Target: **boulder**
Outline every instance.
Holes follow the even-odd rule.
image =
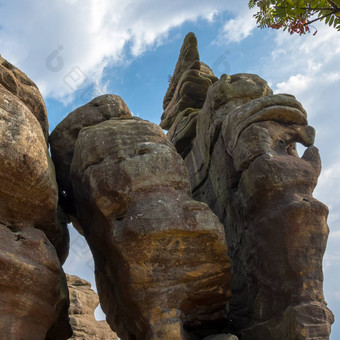
[[[0,293],[0,327],[2,340],[28,340],[45,339],[67,339],[71,336],[72,332],[67,319],[68,298],[64,293],[63,278],[64,274],[61,268],[57,255],[53,246],[42,231],[32,227],[19,227],[0,223],[0,268],[1,272]],[[55,337],[46,337],[53,327]],[[54,324],[61,320],[63,315],[65,322],[55,327]]]
[[[187,108],[195,109],[199,109],[203,106],[209,86],[217,80],[209,66],[201,62],[200,63],[197,45],[197,39],[193,33],[189,33],[185,38],[180,53],[173,76],[172,77],[166,94],[164,98],[163,105],[164,112],[163,112],[160,126],[164,129],[169,129],[172,125],[178,114]]]
[[[24,73],[6,60],[0,55],[0,84],[6,89],[20,100],[30,111],[35,117],[39,123],[43,132],[43,134],[47,142],[48,134],[49,134],[48,125],[47,113],[44,101],[40,92],[35,83]]]
[[[12,66],[13,71],[24,83],[24,87],[27,91],[17,89],[18,95],[14,95],[14,90],[9,80],[5,85],[13,91],[11,93],[0,81],[0,156],[3,161],[0,166],[0,198],[2,203],[0,207],[0,222],[12,225],[29,225],[43,230],[56,249],[61,262],[65,261],[68,251],[68,232],[66,226],[60,223],[57,218],[58,192],[54,167],[49,155],[47,144],[41,125],[36,116],[31,110],[35,109],[38,104],[29,106],[25,104],[24,98],[28,95],[32,103],[40,103],[41,97],[40,92],[36,99],[32,96],[38,91],[33,83],[23,80],[25,75]],[[4,76],[6,68],[2,65],[11,65],[3,60],[0,72],[3,76],[1,81],[12,79],[8,70],[8,76]]]
[[[50,142],[52,159],[56,167],[56,177],[59,188],[59,203],[66,212],[68,217],[72,220],[73,224],[82,235],[83,231],[76,219],[73,204],[73,193],[72,184],[69,179],[69,172],[74,150],[76,140],[81,129],[85,127],[95,125],[101,122],[109,119],[113,117],[131,117],[131,112],[121,97],[114,95],[103,95],[96,98],[84,105],[71,112],[52,132],[49,138]]]
[[[188,168],[193,198],[206,203],[223,223],[228,241],[229,255],[233,264],[232,295],[229,305],[229,319],[228,330],[244,339],[328,339],[334,318],[323,297],[323,287],[322,260],[328,236],[327,218],[328,208],[312,196],[321,168],[319,153],[314,144],[315,130],[308,125],[306,112],[301,105],[293,96],[285,94],[274,95],[266,82],[256,75],[248,74],[223,75],[208,88],[205,101],[200,111],[194,106],[185,108],[179,112],[169,128],[168,137],[183,158]],[[307,148],[301,158],[296,151],[296,142]],[[167,101],[178,100],[174,95],[171,99],[166,93]],[[191,96],[189,87],[186,96]]]
[[[69,238],[66,224],[58,220],[58,193],[53,164],[49,155],[47,143],[48,126],[45,105],[39,91],[33,82],[21,71],[0,57],[0,156],[2,160],[0,167],[0,223],[3,236],[0,241],[2,284],[4,297],[0,300],[5,301],[0,312],[1,327],[7,339],[67,339],[72,333],[68,320],[68,295],[66,283],[61,266],[68,254]]]
[[[203,340],[238,340],[238,337],[234,335],[227,333],[229,334],[218,334],[209,336],[204,338]]]
[[[159,126],[134,117],[116,117],[80,130],[75,145],[68,181],[72,183],[75,214],[94,255],[96,280],[102,308],[112,329],[123,339],[184,339],[190,335],[203,336],[211,334],[211,329],[219,329],[225,326],[226,306],[229,297],[230,267],[223,227],[205,204],[192,200],[189,195],[190,191],[187,171],[182,160]]]
[[[110,328],[106,321],[96,321],[94,314],[95,310],[99,304],[99,297],[91,288],[91,283],[74,275],[66,275],[69,290],[70,302],[69,312],[70,318],[70,322],[73,332],[71,339],[83,340],[84,339],[111,340],[118,340],[117,336]]]

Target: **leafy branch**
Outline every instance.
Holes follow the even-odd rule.
[[[340,31],[340,0],[316,0],[312,1],[290,0],[283,1],[267,0],[250,0],[248,4],[250,8],[258,7],[259,11],[254,16],[259,27],[263,28],[267,27],[286,30],[291,34],[297,33],[301,35],[310,32],[313,23],[317,21],[322,21]],[[315,30],[314,35],[318,32]]]

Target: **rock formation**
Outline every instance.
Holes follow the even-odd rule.
[[[94,314],[95,310],[99,304],[99,300],[98,296],[91,288],[91,284],[85,280],[73,275],[68,275],[66,274],[69,292],[70,302],[69,312],[70,318],[70,323],[73,330],[73,335],[71,339],[81,340],[85,339],[108,340],[118,340],[117,336],[110,328],[106,321],[96,321]]]
[[[158,125],[137,118],[122,116],[119,111],[111,110],[112,118],[81,129],[74,144],[69,146],[73,153],[69,176],[59,183],[60,187],[72,182],[74,215],[84,234],[94,255],[96,280],[102,308],[112,329],[123,339],[181,339],[196,335],[203,336],[211,334],[211,329],[224,328],[226,315],[226,304],[229,298],[230,267],[223,227],[205,204],[191,200],[188,176],[184,163]],[[51,135],[53,159],[62,161],[55,163],[57,170],[67,162],[62,156],[66,146],[61,150],[52,142],[57,134],[67,134],[74,123],[66,118]],[[72,114],[78,125],[83,114],[80,109]],[[112,96],[99,97],[102,102],[111,100]]]
[[[207,337],[206,337],[202,340],[238,340],[238,339],[235,335],[229,334],[217,334],[215,335],[211,335]]]
[[[170,130],[168,136],[185,161],[189,172],[193,197],[208,204],[224,225],[231,259],[233,264],[232,296],[229,307],[229,329],[240,335],[242,339],[328,339],[333,316],[327,307],[323,295],[322,258],[325,250],[328,233],[327,220],[328,208],[311,196],[321,169],[319,152],[314,145],[314,129],[307,125],[306,113],[299,102],[291,95],[273,95],[266,82],[257,76],[249,74],[224,75],[210,86],[208,92],[202,83],[202,91],[207,93],[204,104],[200,98],[197,104],[180,108],[176,112],[172,109],[183,98],[194,98],[199,90],[184,86],[187,72],[191,72],[193,64],[199,64],[197,52],[185,56],[182,51],[195,50],[196,43],[191,34],[184,41],[175,71],[177,85],[171,84],[172,90],[165,95],[161,126]],[[301,143],[307,148],[301,159],[297,154],[296,143]],[[186,67],[178,68],[185,63]]]
[[[190,32],[185,39],[163,103],[162,127],[133,116],[120,96],[104,95],[73,111],[58,125],[49,138],[56,175],[48,150],[48,125],[45,104],[37,87],[27,76],[0,56],[0,255],[0,320],[1,340],[64,340],[72,335],[68,314],[69,298],[65,275],[61,267],[68,254],[67,222],[71,222],[84,235],[94,256],[99,297],[109,325],[124,340],[160,339],[164,340],[235,339],[239,336],[241,340],[328,339],[333,317],[323,297],[322,259],[328,238],[327,207],[312,196],[321,168],[319,153],[314,144],[314,129],[308,125],[306,111],[292,95],[273,93],[265,81],[254,74],[223,75],[218,79],[209,67],[199,60],[196,37]],[[68,276],[71,298],[70,316],[75,339],[117,339],[106,323],[95,321],[93,314],[99,300],[86,281]],[[306,149],[300,158],[296,150],[296,143],[301,143]],[[169,130],[166,137],[160,127]]]
[[[57,165],[56,177],[59,187],[59,202],[71,220],[73,224],[81,234],[83,233],[76,219],[73,203],[73,192],[72,183],[69,177],[70,166],[72,161],[74,150],[76,140],[80,131],[84,127],[91,126],[114,117],[130,117],[131,113],[124,101],[119,96],[111,95],[106,95],[95,98],[87,104],[73,111],[54,129],[49,138],[53,163]]]
[[[199,61],[199,58],[197,46],[197,39],[193,33],[189,33],[185,38],[185,39],[180,52],[180,56],[177,63],[166,94],[163,101],[163,107],[167,108],[166,113],[162,116],[162,120],[160,126],[164,129],[169,129],[172,125],[177,115],[181,112],[186,112],[185,115],[202,108],[206,97],[207,91],[210,85],[217,80],[209,66]],[[189,108],[189,112],[185,110]]]
[[[0,319],[1,339],[44,339],[66,339],[71,333],[67,316],[68,300],[66,282],[61,266],[68,253],[68,232],[66,226],[57,220],[57,207],[58,197],[53,164],[50,159],[47,146],[48,125],[45,105],[37,87],[27,76],[0,56],[0,156],[2,160],[0,166],[0,228],[1,232],[0,243],[0,264],[1,268],[0,297]]]

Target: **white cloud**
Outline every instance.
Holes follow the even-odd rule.
[[[340,121],[337,102],[340,90],[340,50],[335,48],[334,41],[340,46],[340,34],[334,30],[330,32],[326,29],[323,36],[323,31],[321,28],[316,36],[308,37],[299,42],[300,38],[292,39],[291,43],[286,45],[285,53],[279,62],[284,64],[283,68],[282,81],[276,83],[274,88],[275,92],[289,93],[295,95],[307,110],[309,122],[316,130],[316,137],[315,144],[319,148],[323,166],[314,195],[329,207],[330,212],[328,220],[331,232],[330,238],[335,237],[340,219],[340,165],[338,161],[340,156],[340,146],[338,140]],[[271,66],[275,71],[277,62],[274,55]],[[285,66],[288,62],[292,70],[290,73]],[[302,65],[301,60],[307,60]],[[311,68],[310,65],[319,65]]]
[[[230,42],[239,42],[248,37],[256,26],[256,21],[253,16],[257,11],[254,9],[250,10],[244,6],[239,6],[243,8],[242,12],[234,19],[227,21],[223,28],[223,31],[220,36],[218,40],[221,42],[222,41],[229,43]]]
[[[340,211],[340,194],[339,190],[340,184],[340,164],[338,160],[340,156],[340,146],[338,142],[340,119],[337,101],[340,91],[340,35],[337,31],[322,24],[318,27],[318,33],[314,36],[310,34],[303,36],[290,35],[286,32],[280,31],[276,32],[271,55],[264,61],[262,72],[266,80],[271,82],[276,93],[284,92],[295,95],[307,110],[309,122],[316,130],[316,137],[315,144],[319,148],[323,164],[323,168],[315,194],[319,199],[330,207],[330,222],[335,220],[335,211]]]
[[[340,230],[336,230],[338,231],[332,232],[330,233],[330,237],[335,238],[340,238]]]
[[[187,21],[194,21],[200,18],[212,21],[216,13],[226,10],[239,12],[239,7],[233,2],[216,0],[206,1],[189,0],[185,1],[176,0],[165,2],[161,2],[154,0],[52,0],[48,1],[40,0],[29,2],[22,0],[13,0],[1,4],[1,14],[0,45],[3,56],[27,73],[38,85],[44,96],[50,96],[68,102],[72,100],[72,87],[77,88],[87,82],[100,84],[104,68],[108,65],[123,63],[129,58],[137,56],[144,52],[147,48],[161,44],[166,37],[170,29],[178,26]],[[71,86],[65,82],[65,78],[76,66],[85,76]]]
[[[339,295],[338,283],[340,278],[338,269],[340,264],[340,202],[340,152],[339,133],[340,120],[338,100],[340,92],[340,35],[337,31],[322,24],[318,26],[318,33],[314,36],[310,34],[303,36],[290,35],[286,32],[279,31],[271,33],[275,36],[271,53],[264,60],[261,71],[262,76],[271,83],[275,93],[282,92],[293,94],[305,107],[308,114],[309,124],[315,128],[316,132],[315,144],[319,149],[323,165],[323,169],[319,178],[318,184],[314,192],[314,196],[329,207],[328,223],[330,230],[327,248],[324,258],[324,268],[325,284],[324,289],[325,295],[331,309],[335,311],[339,309]],[[339,328],[336,323],[333,327],[333,334],[335,340]]]

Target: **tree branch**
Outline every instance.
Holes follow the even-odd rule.
[[[319,20],[321,20],[333,14],[335,14],[339,12],[340,12],[340,9],[333,9],[335,10],[331,10],[333,11],[321,17],[319,17],[313,20],[309,21],[304,24],[304,26],[310,25],[310,24],[315,22]]]
[[[336,3],[335,3],[331,0],[325,0],[335,9],[339,9]]]
[[[326,11],[328,11],[326,10],[331,11],[339,9],[340,11],[340,8],[337,7],[332,9],[333,8],[327,7],[328,8],[319,7],[315,8],[307,7],[296,7],[295,9],[309,10],[314,11],[321,11],[321,10]],[[277,8],[284,9],[290,8],[286,6],[277,6]]]

